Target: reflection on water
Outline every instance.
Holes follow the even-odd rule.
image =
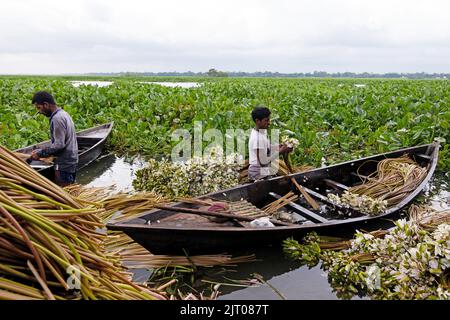
[[[232,283],[232,280],[246,280],[254,278],[253,273],[260,274],[269,285],[265,284],[245,288],[234,286],[221,285],[219,290],[222,294],[217,299],[282,299],[271,286],[275,288],[287,299],[338,299],[330,286],[325,272],[320,269],[320,265],[310,269],[306,266],[301,266],[297,261],[293,261],[284,256],[280,244],[269,247],[263,247],[241,252],[237,250],[227,253],[236,256],[250,254],[255,254],[258,261],[246,263],[224,269],[223,267],[207,268],[203,280],[224,283]],[[115,184],[116,191],[133,191],[132,183],[136,170],[145,166],[145,160],[138,158],[128,160],[111,155],[106,155],[77,173],[77,182],[91,187],[107,187]],[[436,173],[423,194],[416,199],[415,203],[428,203],[438,210],[450,208],[450,174]],[[150,272],[138,269],[135,273],[135,279],[142,281],[149,276]],[[378,222],[385,228],[392,226],[389,220],[405,216],[404,212],[399,215],[388,220]],[[359,296],[353,299],[361,299]],[[351,234],[345,235],[351,237]]]
[[[168,87],[175,87],[188,88],[192,88],[201,86],[201,84],[200,83],[192,82],[141,82],[139,83],[148,84],[155,84]]]
[[[141,81],[138,83],[147,84],[154,84],[169,87],[194,88],[199,87],[203,84],[195,82],[149,82]],[[82,85],[89,85],[101,87],[105,87],[110,85],[114,82],[110,81],[70,81],[70,82],[74,87],[78,87]]]
[[[98,159],[86,167],[80,170],[77,174],[77,183],[91,187],[107,187],[114,186],[114,190],[118,192],[128,192],[133,190],[132,182],[135,177],[135,172],[139,169],[143,168],[146,164],[145,160],[138,158],[131,159],[119,158],[112,154],[108,154]]]
[[[302,299],[307,300],[333,300],[338,299],[329,285],[326,273],[317,266],[310,269],[306,267],[299,267],[276,276],[271,277],[266,281],[271,285],[264,284],[252,286],[247,288],[228,293],[223,286],[218,289],[222,294],[218,296],[218,300],[254,300],[255,298],[269,300],[279,300],[283,299],[292,300]],[[274,287],[280,294],[273,289]]]
[[[223,300],[238,299],[242,300],[261,299],[273,300],[288,299],[319,299],[324,300],[337,299],[328,282],[326,273],[318,266],[311,268],[305,266],[301,266],[298,262],[285,257],[280,246],[275,246],[260,248],[246,253],[254,253],[259,261],[244,263],[236,267],[230,267],[226,269],[226,273],[214,276],[214,269],[218,270],[221,268],[215,268],[210,272],[212,280],[223,283],[229,283],[233,280],[244,280],[252,278],[254,273],[260,275],[267,284],[263,283],[245,288],[223,285],[218,289],[221,293],[218,299]],[[245,252],[235,252],[232,254],[245,254]]]
[[[450,207],[450,172],[446,172],[445,174],[435,174],[428,185],[426,187],[423,193],[419,198],[418,201],[431,205],[434,209],[439,211],[447,209]]]
[[[101,87],[105,87],[110,85],[114,82],[108,81],[71,81],[71,82],[74,87],[78,87],[82,85],[91,85]]]

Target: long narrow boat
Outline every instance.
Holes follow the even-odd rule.
[[[160,208],[151,210],[131,219],[119,221],[111,221],[106,226],[112,230],[121,230],[153,253],[183,253],[186,249],[189,254],[195,253],[220,252],[234,248],[248,248],[269,243],[279,243],[289,237],[299,237],[310,231],[325,232],[342,232],[346,229],[365,228],[384,217],[385,218],[404,208],[421,192],[434,173],[438,159],[439,143],[433,143],[386,153],[303,172],[248,184],[198,197],[197,200],[213,199],[217,201],[226,201],[230,204],[248,205],[246,208],[254,207],[256,211],[291,191],[297,191],[292,178],[303,187],[306,192],[318,202],[321,210],[313,210],[303,198],[287,204],[286,209],[301,216],[302,220],[295,223],[278,224],[274,227],[250,228],[249,223],[230,218],[225,221],[198,214],[207,211],[197,204],[181,202],[173,203],[170,208]],[[426,170],[426,175],[420,184],[398,203],[376,216],[368,215],[353,209],[342,208],[330,201],[326,196],[330,193],[341,193],[351,187],[362,183],[363,179],[377,171],[377,163],[383,159],[400,157],[406,154]],[[340,210],[350,210],[350,217],[343,218],[339,213]],[[188,214],[189,208],[194,210]]]
[[[96,159],[102,152],[108,137],[112,131],[113,121],[102,125],[100,125],[77,132],[78,152],[79,158],[78,169],[84,167]],[[38,161],[34,160],[29,164],[35,169],[43,175],[51,179],[53,179],[54,174],[53,165],[42,161]],[[50,145],[50,140],[16,150],[14,151],[26,154],[31,154],[32,150],[44,148]]]

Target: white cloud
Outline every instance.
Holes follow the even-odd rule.
[[[448,16],[450,5],[446,0],[388,0],[368,1],[344,0],[339,1],[323,0],[300,1],[278,0],[178,1],[174,0],[156,1],[133,0],[123,1],[1,0],[0,8],[0,73],[50,73],[128,71],[207,71],[211,66],[222,70],[304,72],[315,70],[369,72],[450,72],[450,20]]]

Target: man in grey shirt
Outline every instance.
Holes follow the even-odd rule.
[[[52,95],[44,91],[39,91],[34,94],[32,102],[40,113],[48,117],[50,122],[50,128],[51,144],[48,148],[33,150],[31,158],[34,160],[44,157],[55,156],[54,164],[55,174],[55,180],[58,185],[65,186],[75,182],[76,172],[78,161],[78,147],[75,128],[73,121],[69,114],[57,106]]]

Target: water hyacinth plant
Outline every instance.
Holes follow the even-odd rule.
[[[30,104],[33,93],[39,90],[47,90],[53,93],[58,103],[70,113],[78,131],[97,124],[114,121],[115,129],[110,141],[110,148],[118,153],[139,154],[153,157],[169,155],[175,143],[171,142],[171,131],[179,128],[188,129],[192,135],[194,121],[203,121],[204,129],[217,128],[224,134],[228,128],[251,128],[254,124],[250,116],[251,109],[258,104],[264,104],[273,111],[274,128],[289,129],[300,138],[298,151],[291,154],[292,164],[320,166],[323,158],[330,164],[430,142],[437,138],[441,143],[439,170],[450,169],[450,121],[450,99],[449,80],[422,80],[290,79],[220,79],[202,78],[164,79],[164,81],[202,81],[202,86],[189,89],[164,87],[159,85],[143,84],[142,81],[162,81],[162,78],[102,78],[114,83],[105,87],[83,85],[75,88],[68,80],[80,80],[67,77],[0,77],[0,142],[12,150],[48,139],[48,122],[35,116],[35,110]],[[354,86],[359,83],[365,83],[364,89]]]

